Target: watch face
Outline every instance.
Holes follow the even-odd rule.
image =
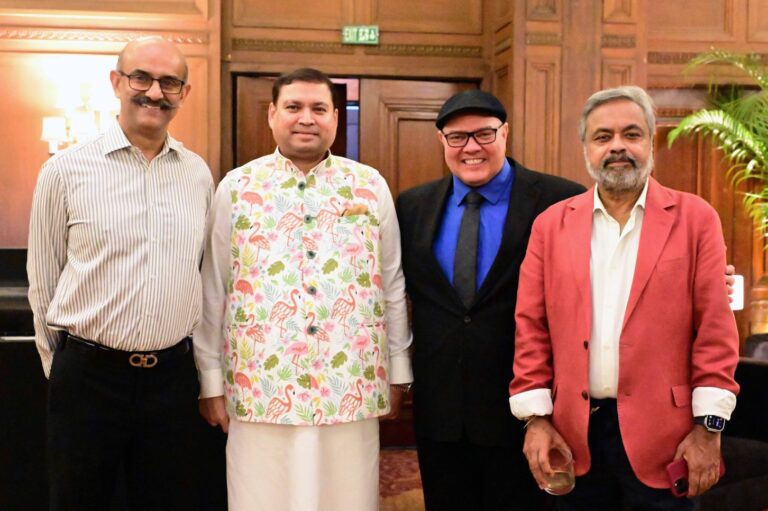
[[[722,431],[725,426],[725,422],[726,422],[724,418],[712,415],[706,417],[705,427],[709,430]]]

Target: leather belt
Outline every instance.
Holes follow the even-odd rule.
[[[160,364],[180,357],[190,352],[192,342],[190,337],[186,337],[173,346],[161,350],[151,351],[139,351],[133,352],[114,349],[98,343],[69,334],[67,334],[63,341],[62,349],[75,349],[81,352],[118,363],[127,363],[131,366],[138,368],[152,368]]]

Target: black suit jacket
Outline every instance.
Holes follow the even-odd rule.
[[[408,294],[412,303],[414,346],[414,419],[417,436],[439,441],[457,441],[465,428],[470,441],[478,445],[501,446],[520,441],[522,429],[510,412],[508,401],[508,385],[512,378],[515,325],[514,321],[519,269],[525,254],[533,220],[540,213],[554,203],[585,191],[583,186],[561,178],[529,170],[509,159],[516,172],[499,252],[472,305],[467,309],[444,274],[432,251],[432,244],[441,222],[445,203],[452,189],[452,175],[400,193],[396,204],[401,233],[403,266]]]

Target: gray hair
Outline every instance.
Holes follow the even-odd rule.
[[[596,92],[587,100],[580,118],[578,127],[580,140],[584,143],[586,135],[586,119],[594,109],[603,104],[613,101],[623,99],[629,100],[635,103],[640,107],[644,114],[651,138],[654,136],[656,121],[653,102],[645,90],[637,86],[623,86],[621,87],[606,89]]]

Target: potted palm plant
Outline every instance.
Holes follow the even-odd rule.
[[[700,134],[710,138],[721,151],[730,165],[728,173],[734,185],[747,184],[743,200],[746,212],[752,217],[763,240],[768,234],[768,70],[758,55],[746,55],[717,50],[712,50],[696,56],[691,62],[689,68],[712,64],[725,64],[741,72],[758,87],[748,87],[736,85],[722,86],[710,85],[711,107],[700,110],[684,118],[676,128],[670,132],[668,139],[670,146],[681,135]],[[753,287],[750,320],[751,334],[768,333],[768,276],[763,276]]]
[[[765,235],[768,228],[768,70],[757,55],[743,55],[717,50],[713,50],[699,55],[692,60],[690,66],[694,67],[709,64],[727,64],[741,71],[754,81],[760,90],[755,91],[739,86],[720,87],[712,85],[712,107],[700,110],[684,118],[675,129],[670,132],[668,139],[670,147],[679,136],[698,133],[711,138],[730,163],[729,174],[735,185],[747,181],[750,185],[750,191],[744,194],[744,207]]]

